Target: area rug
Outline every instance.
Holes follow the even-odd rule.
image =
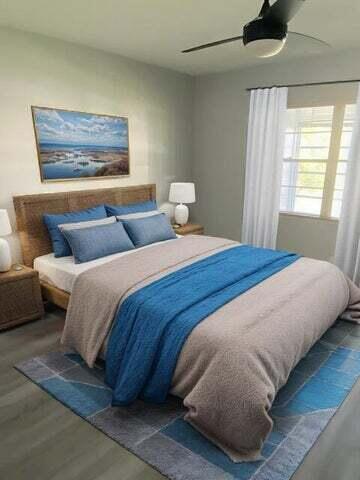
[[[78,355],[71,353],[55,352],[20,363],[15,367],[39,386],[74,412],[146,462],[170,479],[179,480],[289,480],[350,391],[360,374],[360,326],[338,321],[310,351],[306,357],[297,365],[285,387],[279,392],[270,413],[274,421],[274,429],[264,445],[261,461],[238,464],[231,462],[227,456],[183,420],[185,412],[180,400],[170,396],[165,405],[151,405],[138,401],[129,408],[111,407],[111,390],[104,384],[104,370],[101,364],[90,370]]]

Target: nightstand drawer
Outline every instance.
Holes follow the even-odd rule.
[[[204,229],[202,225],[198,224],[192,224],[190,223],[183,226],[178,227],[174,228],[175,233],[182,236],[187,235],[203,235],[204,233]]]
[[[193,235],[204,235],[204,230],[203,228],[199,228],[199,229],[194,230],[190,233]]]
[[[9,277],[7,282],[2,277],[0,284],[0,330],[41,317],[43,313],[43,305],[41,297],[40,287],[37,273],[33,271],[29,273],[28,271],[22,271]]]

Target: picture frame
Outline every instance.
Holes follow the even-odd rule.
[[[32,116],[41,181],[44,183],[80,180],[92,180],[125,177],[130,175],[129,127],[128,117],[104,114],[92,113],[48,107],[31,106]]]

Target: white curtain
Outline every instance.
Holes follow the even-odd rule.
[[[250,109],[248,128],[246,165],[244,207],[242,231],[242,242],[261,247],[276,248],[278,223],[283,156],[286,122],[287,98],[288,88],[283,88],[251,90]]]
[[[335,255],[335,264],[357,284],[360,285],[360,181],[360,88],[358,94],[355,119],[353,130],[351,146],[349,152],[348,167],[346,177],[340,218],[337,237]]]

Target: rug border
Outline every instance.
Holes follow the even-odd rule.
[[[325,427],[320,433],[311,447],[308,451],[304,456],[302,462],[301,462],[288,480],[292,480],[294,476],[297,472],[306,459],[317,442],[318,442],[322,435],[324,435],[327,429],[338,413],[339,411],[343,406],[354,389],[357,383],[360,382],[360,376],[359,376],[349,391],[348,395],[343,399],[338,407],[334,413],[329,420]],[[353,350],[351,349],[349,348],[349,350]]]
[[[154,465],[148,461],[144,460],[127,447],[121,443],[116,441],[96,425],[95,425],[85,418],[77,413],[74,409],[57,398],[49,391],[44,388],[40,383],[38,383],[21,370],[17,365],[13,365],[13,368],[41,390],[48,395],[57,402],[85,422],[108,438],[117,445],[125,449],[125,450],[133,455],[144,463],[152,468],[166,479],[173,480],[177,480],[172,477],[166,475],[162,472]],[[36,358],[35,356],[31,358]]]

